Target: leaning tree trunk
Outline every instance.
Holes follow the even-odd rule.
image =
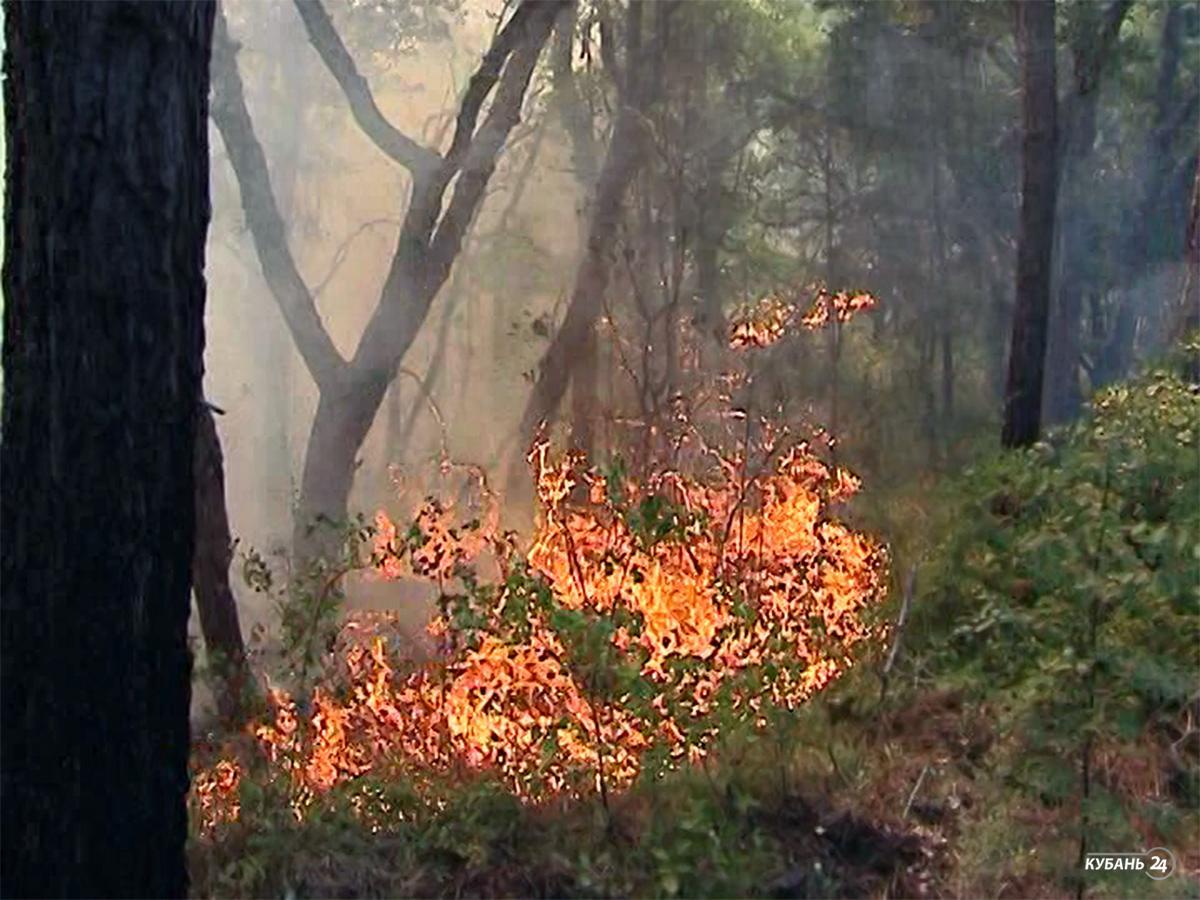
[[[558,414],[578,360],[589,360],[588,344],[595,341],[594,329],[601,312],[610,276],[610,260],[617,237],[625,196],[642,163],[646,151],[645,112],[661,90],[661,59],[665,51],[665,27],[662,17],[666,4],[654,11],[659,14],[654,40],[644,52],[640,46],[643,3],[631,3],[628,12],[628,60],[623,73],[616,73],[620,106],[604,160],[599,170],[590,207],[586,242],[563,321],[540,362],[538,375],[524,410],[519,428],[520,439],[526,447],[540,426],[553,420]],[[523,470],[519,453],[506,476],[510,494],[518,490]]]
[[[208,664],[216,677],[216,704],[221,720],[228,725],[237,724],[242,719],[246,692],[250,685],[248,666],[235,597],[230,584],[229,572],[233,557],[233,546],[226,505],[223,455],[211,406],[202,402],[196,425],[194,468],[195,486],[195,544],[193,560],[193,585]]]
[[[3,438],[0,465],[0,598],[0,820],[3,830],[0,893],[6,896],[185,896],[190,682],[187,630],[193,536],[193,438],[202,371],[205,239],[209,214],[207,116],[208,66],[214,7],[204,2],[10,3],[5,8],[5,98],[7,149]]]
[[[599,167],[598,154],[590,111],[580,89],[572,61],[578,6],[573,4],[568,15],[561,17],[556,25],[555,40],[551,59],[554,97],[557,115],[570,142],[571,158],[576,179],[583,191],[584,201],[577,210],[576,221],[580,247],[587,247],[590,205]],[[584,333],[570,377],[572,410],[571,437],[574,447],[591,457],[595,451],[595,423],[599,410],[599,340],[593,328]]]
[[[1022,189],[1018,239],[1016,293],[1002,436],[1005,447],[1028,446],[1039,438],[1049,310],[1056,193],[1056,146],[1055,0],[1027,0],[1016,5],[1018,38],[1021,56],[1023,109],[1022,163]]]
[[[556,415],[570,382],[573,364],[586,344],[600,314],[610,274],[610,257],[616,237],[625,194],[641,163],[643,143],[641,113],[627,106],[620,114],[611,139],[609,150],[598,179],[585,252],[579,267],[565,318],[540,363],[539,374],[523,414],[520,431],[522,441],[529,442],[540,423],[547,422]]]

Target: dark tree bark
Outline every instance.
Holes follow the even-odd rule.
[[[217,709],[223,722],[230,725],[238,723],[243,715],[245,695],[250,683],[249,673],[236,602],[229,580],[229,571],[233,556],[232,537],[227,514],[222,450],[212,410],[208,403],[202,403],[196,425],[194,468],[195,486],[195,546],[193,560],[193,583],[198,613],[208,662],[217,678]]]
[[[176,2],[10,3],[5,6],[5,95],[7,150],[3,437],[0,482],[2,613],[0,620],[0,817],[3,833],[0,891],[6,896],[185,896],[185,855],[191,661],[187,641],[193,530],[193,442],[202,371],[205,237],[209,217],[207,115],[208,70],[214,8],[210,3]]]
[[[591,204],[599,167],[599,154],[590,111],[579,88],[572,61],[578,12],[578,5],[572,4],[569,14],[560,19],[556,30],[552,56],[552,79],[556,114],[570,142],[572,164],[576,178],[584,190],[585,198],[576,215],[581,247],[587,246]],[[595,449],[595,422],[599,407],[598,337],[593,327],[584,333],[570,374],[572,402],[571,440],[575,448],[591,455]]]
[[[610,275],[610,259],[620,219],[623,199],[640,163],[644,139],[639,113],[627,107],[619,115],[607,156],[599,176],[584,257],[577,272],[565,319],[552,340],[540,363],[538,376],[521,420],[521,439],[527,443],[540,423],[550,421],[557,413],[570,381],[574,362],[589,337],[601,310]]]
[[[579,87],[578,79],[573,68],[573,54],[578,13],[578,5],[572,4],[568,12],[559,19],[555,32],[552,56],[552,82],[555,111],[570,142],[571,158],[576,178],[589,196],[594,188],[599,166],[599,154],[590,111]],[[578,217],[586,223],[586,204]]]
[[[218,21],[213,63],[213,117],[225,144],[240,187],[245,215],[268,283],[320,393],[307,445],[295,526],[294,547],[299,567],[336,552],[328,531],[313,530],[314,522],[345,522],[358,453],[402,359],[418,333],[434,299],[445,282],[482,201],[502,147],[517,122],[534,67],[565,0],[527,0],[518,7],[496,37],[468,85],[459,108],[450,147],[442,154],[422,146],[387,123],[322,5],[316,0],[295,0],[310,41],[341,88],[360,127],[383,153],[407,168],[412,176],[411,196],[381,296],[351,360],[344,359],[334,345],[290,253],[262,150],[247,110],[233,42]]]
[[[729,106],[723,110],[701,109],[698,114],[709,137],[700,152],[700,167],[699,184],[695,199],[694,221],[690,225],[694,232],[695,245],[693,255],[695,265],[697,306],[694,324],[703,337],[700,352],[705,370],[716,370],[728,348],[728,324],[724,310],[725,289],[723,283],[721,261],[722,246],[730,229],[732,216],[724,184],[726,172],[746,143],[745,136],[748,130],[743,123],[735,133],[728,126]],[[714,45],[718,38],[710,37]]]
[[[1016,5],[1018,42],[1021,56],[1023,118],[1022,141],[1022,183],[1015,304],[1001,443],[1007,447],[1028,446],[1039,438],[1041,423],[1041,407],[1050,300],[1052,254],[1055,228],[1057,111],[1055,52],[1055,0],[1027,0]]]

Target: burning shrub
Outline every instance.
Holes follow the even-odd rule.
[[[773,711],[793,709],[845,671],[853,648],[873,633],[861,614],[880,594],[884,553],[870,539],[829,518],[829,508],[858,489],[854,476],[820,462],[803,443],[786,448],[773,436],[756,449],[743,445],[732,459],[710,454],[709,471],[690,476],[667,468],[636,484],[618,463],[601,472],[577,454],[553,455],[543,440],[530,453],[541,510],[529,550],[520,552],[514,535],[499,532],[491,494],[486,515],[457,525],[449,508],[428,499],[405,531],[380,512],[368,561],[378,577],[420,576],[439,586],[439,614],[428,626],[438,648],[432,661],[401,669],[379,636],[340,641],[336,662],[305,708],[282,690],[271,691],[274,718],[253,731],[273,777],[289,778],[298,816],[316,795],[365,775],[421,781],[491,772],[518,796],[532,799],[615,790],[707,753],[716,735],[740,722],[764,726]],[[196,781],[198,810],[208,823],[235,816],[240,764],[226,759]]]
[[[802,703],[844,673],[856,646],[874,635],[863,614],[881,595],[885,554],[878,544],[831,518],[832,508],[859,490],[859,480],[764,420],[756,430],[747,411],[735,408],[720,418],[735,451],[719,452],[683,414],[665,445],[670,464],[642,461],[635,480],[620,459],[603,471],[577,453],[553,454],[548,441],[538,439],[529,455],[540,509],[531,543],[522,551],[514,534],[499,531],[499,506],[480,470],[470,469],[481,512],[464,522],[454,508],[428,497],[403,529],[383,512],[347,533],[348,562],[320,570],[311,595],[293,589],[282,601],[288,657],[297,658],[301,701],[281,690],[270,691],[273,718],[254,729],[255,759],[223,760],[197,777],[194,803],[204,826],[235,818],[243,765],[267,765],[267,779],[286,785],[298,818],[316,797],[340,785],[404,781],[433,799],[437,785],[475,774],[497,777],[509,791],[524,799],[608,793],[710,753],[714,739],[743,724],[759,728]],[[325,626],[343,574],[363,567],[381,578],[419,577],[437,585],[439,611],[427,629],[436,649],[421,662],[389,652],[379,627],[351,620],[335,638],[312,639]],[[733,323],[730,345],[744,350],[767,346],[795,324],[811,329],[846,320],[876,302],[870,294],[831,293],[820,287],[807,310],[774,297]],[[307,692],[313,647],[331,646],[319,685]]]
[[[790,298],[787,294],[770,294],[739,310],[732,320],[729,341],[730,347],[736,350],[769,347],[799,326],[810,331],[816,331],[835,321],[840,324],[847,323],[857,314],[874,308],[879,302],[873,294],[863,291],[852,292],[846,291],[833,292],[820,284],[809,289],[811,298],[806,309],[801,310],[798,300]]]

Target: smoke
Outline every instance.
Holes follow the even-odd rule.
[[[524,121],[513,133],[466,245],[432,308],[362,447],[350,509],[396,508],[392,467],[426,476],[440,457],[492,466],[515,446],[515,430],[527,386],[525,374],[535,365],[545,343],[539,327],[568,286],[578,252],[576,217],[582,196],[561,135],[544,111],[546,88],[527,96]],[[291,251],[339,353],[349,359],[379,299],[408,199],[409,175],[363,136],[338,88],[309,42],[293,5],[243,2],[225,5],[232,38],[241,45],[238,60],[250,114],[266,159]],[[230,525],[243,551],[252,547],[282,565],[290,548],[293,509],[317,393],[265,280],[253,241],[245,225],[240,193],[220,135],[211,129],[213,218],[208,249],[206,395],[224,414],[217,419],[224,452]],[[460,96],[492,36],[500,9],[497,3],[438,4],[430,11],[422,39],[398,46],[383,33],[364,33],[363,10],[330,2],[330,12],[388,121],[428,147],[446,148]],[[412,591],[363,583],[352,588],[352,605],[401,606],[412,600]],[[248,591],[234,572],[244,630],[271,618],[264,599]]]

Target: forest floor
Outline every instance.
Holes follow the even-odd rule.
[[[1200,897],[1200,615],[1200,465],[1200,389],[1157,373],[1100,397],[1087,420],[1029,451],[987,460],[939,490],[928,541],[905,554],[921,568],[915,597],[899,587],[880,613],[893,623],[911,600],[911,621],[865,655],[848,676],[767,730],[723,735],[704,760],[606,797],[523,803],[488,779],[452,784],[433,807],[411,805],[412,791],[399,783],[356,782],[405,812],[384,829],[359,815],[352,794],[333,791],[301,821],[273,782],[244,778],[239,789],[240,816],[214,830],[197,829],[190,850],[194,896],[350,896]],[[1168,878],[1156,882],[1141,872],[1084,873],[1079,862],[1085,852],[1140,852],[1154,847],[1171,849],[1176,865]],[[896,640],[902,640],[898,661],[883,679],[884,662]]]

